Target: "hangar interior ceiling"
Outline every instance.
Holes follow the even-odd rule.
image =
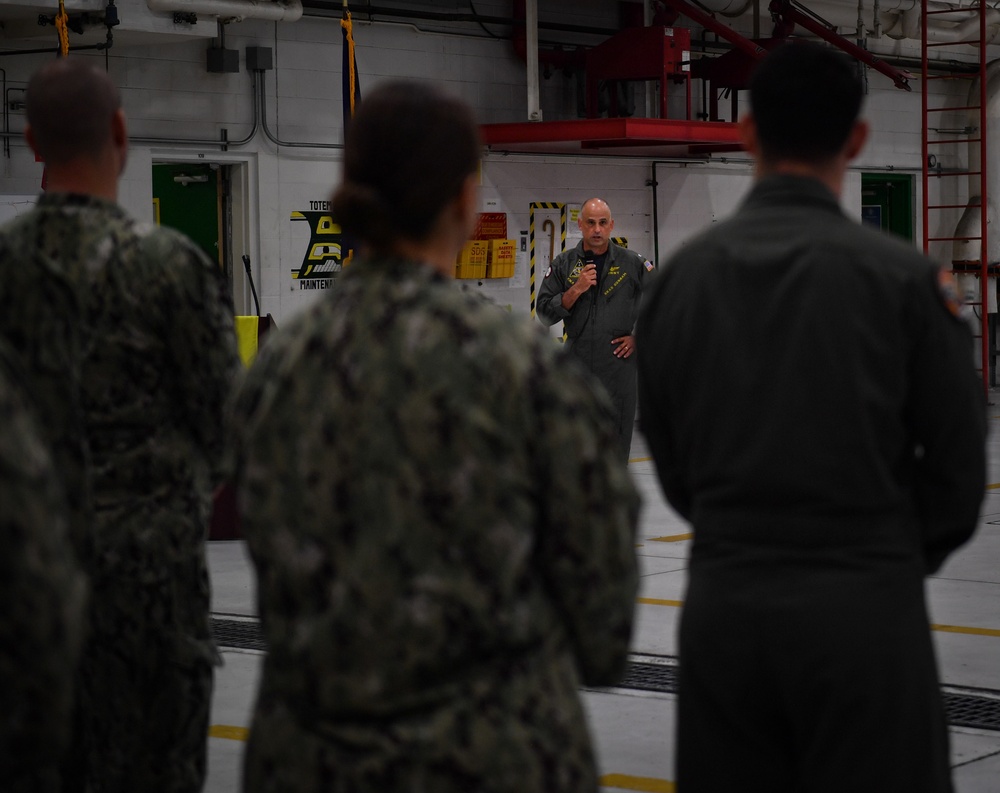
[[[406,23],[424,31],[509,39],[518,47],[525,36],[526,7],[537,7],[539,48],[544,69],[574,68],[582,53],[620,30],[669,17],[671,6],[687,5],[751,37],[769,36],[772,24],[768,0],[629,0],[349,0],[349,8],[356,22]],[[292,22],[300,15],[341,17],[343,0],[63,0],[75,42],[96,43],[105,36],[109,22],[119,43],[143,42],[154,39],[215,37],[217,22],[231,23],[253,18]],[[866,45],[876,51],[902,38],[919,36],[919,0],[800,0],[805,7],[836,26],[838,32],[848,37],[856,36],[859,17],[864,20]],[[0,44],[54,37],[53,21],[59,8],[58,0],[0,0]],[[709,56],[727,51],[732,45],[694,19],[682,17],[675,23],[690,30],[695,52]],[[931,1],[939,7],[966,7],[974,0]],[[1000,10],[996,12],[994,32],[1000,31]],[[946,27],[949,20],[935,19],[936,27]]]
[[[528,100],[524,120],[484,127],[486,143],[512,151],[597,153],[697,157],[738,149],[731,121],[736,117],[736,99],[756,61],[786,35],[802,35],[823,39],[863,62],[875,77],[909,91],[912,69],[919,69],[920,0],[529,0],[348,0],[357,31],[367,24],[401,24],[431,33],[484,37],[509,42],[510,53],[525,62]],[[344,0],[62,0],[69,22],[71,49],[98,49],[201,38],[224,42],[226,30],[248,18],[293,24],[303,16],[341,18]],[[45,51],[58,45],[55,23],[59,0],[0,0],[0,54]],[[544,118],[537,94],[539,83],[560,76],[573,78],[579,95],[579,118]],[[927,0],[937,13],[929,23],[929,36],[946,44],[967,35],[969,0]],[[946,58],[950,69],[975,68],[980,53],[974,48],[953,47]],[[989,42],[1000,35],[1000,10],[989,10]],[[700,82],[701,106],[692,107],[692,82]],[[954,17],[939,12],[958,8]]]
[[[520,57],[525,58],[529,12],[536,9],[539,62],[543,78],[555,72],[583,69],[587,52],[621,31],[651,24],[671,25],[689,32],[693,64],[745,48],[726,34],[730,29],[746,39],[768,39],[774,33],[776,16],[801,16],[796,34],[814,35],[801,27],[815,16],[831,24],[836,34],[859,42],[864,49],[886,56],[884,62],[899,58],[899,41],[919,37],[920,0],[706,0],[349,0],[348,5],[356,24],[378,23],[410,25],[422,31],[507,39]],[[344,0],[62,0],[69,20],[71,47],[106,45],[110,31],[116,44],[123,45],[219,36],[219,23],[235,24],[250,18],[292,23],[303,16],[341,17]],[[58,0],[0,0],[0,49],[11,50],[25,42],[56,41],[54,22],[60,7]],[[939,16],[931,21],[937,35],[950,36],[956,21]],[[974,0],[930,0],[935,8],[968,7]],[[991,11],[991,37],[1000,37],[1000,10]]]

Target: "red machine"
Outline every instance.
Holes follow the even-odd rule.
[[[659,117],[665,119],[670,117],[668,110],[669,86],[679,86],[684,95],[685,119],[690,119],[690,33],[689,29],[660,26],[625,28],[586,53],[586,113],[589,118],[598,118],[599,86],[600,81],[634,81],[657,80],[661,83]],[[617,117],[621,115],[616,91],[610,91],[609,117]]]

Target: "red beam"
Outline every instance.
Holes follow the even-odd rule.
[[[793,7],[789,0],[772,0],[769,6],[770,11],[788,21],[803,27],[876,70],[892,79],[896,87],[906,90],[912,90],[909,84],[912,75],[889,65],[869,52],[841,36],[825,24]]]
[[[665,4],[730,42],[735,47],[755,59],[761,59],[768,53],[765,49],[720,22],[713,16],[685,0],[664,0]]]
[[[737,124],[729,122],[721,122],[634,118],[601,118],[543,122],[522,122],[487,124],[480,127],[481,138],[486,145],[576,142],[616,146],[697,144],[702,145],[741,144]]]

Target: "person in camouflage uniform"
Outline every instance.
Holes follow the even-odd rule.
[[[128,143],[117,91],[105,74],[84,63],[64,59],[50,63],[33,76],[27,91],[28,141],[46,163],[49,187],[34,209],[0,231],[0,330],[21,351],[42,416],[53,417],[48,434],[56,448],[84,449],[85,469],[67,468],[67,488],[89,487],[89,509],[76,515],[73,539],[90,581],[89,633],[81,660],[72,756],[65,774],[66,791],[194,793],[203,786],[213,664],[216,656],[208,619],[209,589],[204,544],[213,488],[220,478],[223,408],[239,366],[229,289],[221,269],[179,233],[135,222],[115,203]],[[63,464],[79,464],[77,458],[64,455]]]
[[[577,686],[614,684],[624,669],[637,587],[634,539],[639,499],[617,451],[608,402],[580,371],[560,369],[555,347],[538,328],[451,282],[457,252],[474,227],[479,146],[475,125],[465,105],[421,84],[392,82],[380,87],[361,104],[347,138],[343,182],[334,198],[334,217],[370,251],[346,271],[332,292],[267,342],[236,398],[233,420],[237,491],[248,544],[255,566],[267,654],[245,760],[244,789],[250,793],[362,793],[369,791],[588,793],[598,789],[595,762]]]
[[[0,622],[0,703],[4,704],[0,728],[0,787],[7,793],[56,793],[59,789],[59,767],[68,738],[74,678],[81,640],[86,586],[68,541],[66,508],[61,485],[47,448],[42,442],[23,387],[24,377],[7,346],[0,344],[0,489],[0,602],[3,606]]]

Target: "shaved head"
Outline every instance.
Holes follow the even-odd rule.
[[[594,212],[606,214],[610,216],[610,209],[608,204],[603,199],[597,198],[592,198],[584,203],[583,210],[590,212]]]
[[[582,233],[586,249],[597,254],[602,254],[608,250],[611,232],[614,227],[614,223],[609,206],[605,201],[599,198],[592,198],[585,202],[579,214],[578,225]]]
[[[113,119],[120,107],[120,96],[116,87],[106,74],[83,60],[72,58],[60,58],[45,65],[34,74],[28,84],[26,101],[27,119],[38,154],[49,164],[65,164],[81,158],[97,159],[113,142]]]

